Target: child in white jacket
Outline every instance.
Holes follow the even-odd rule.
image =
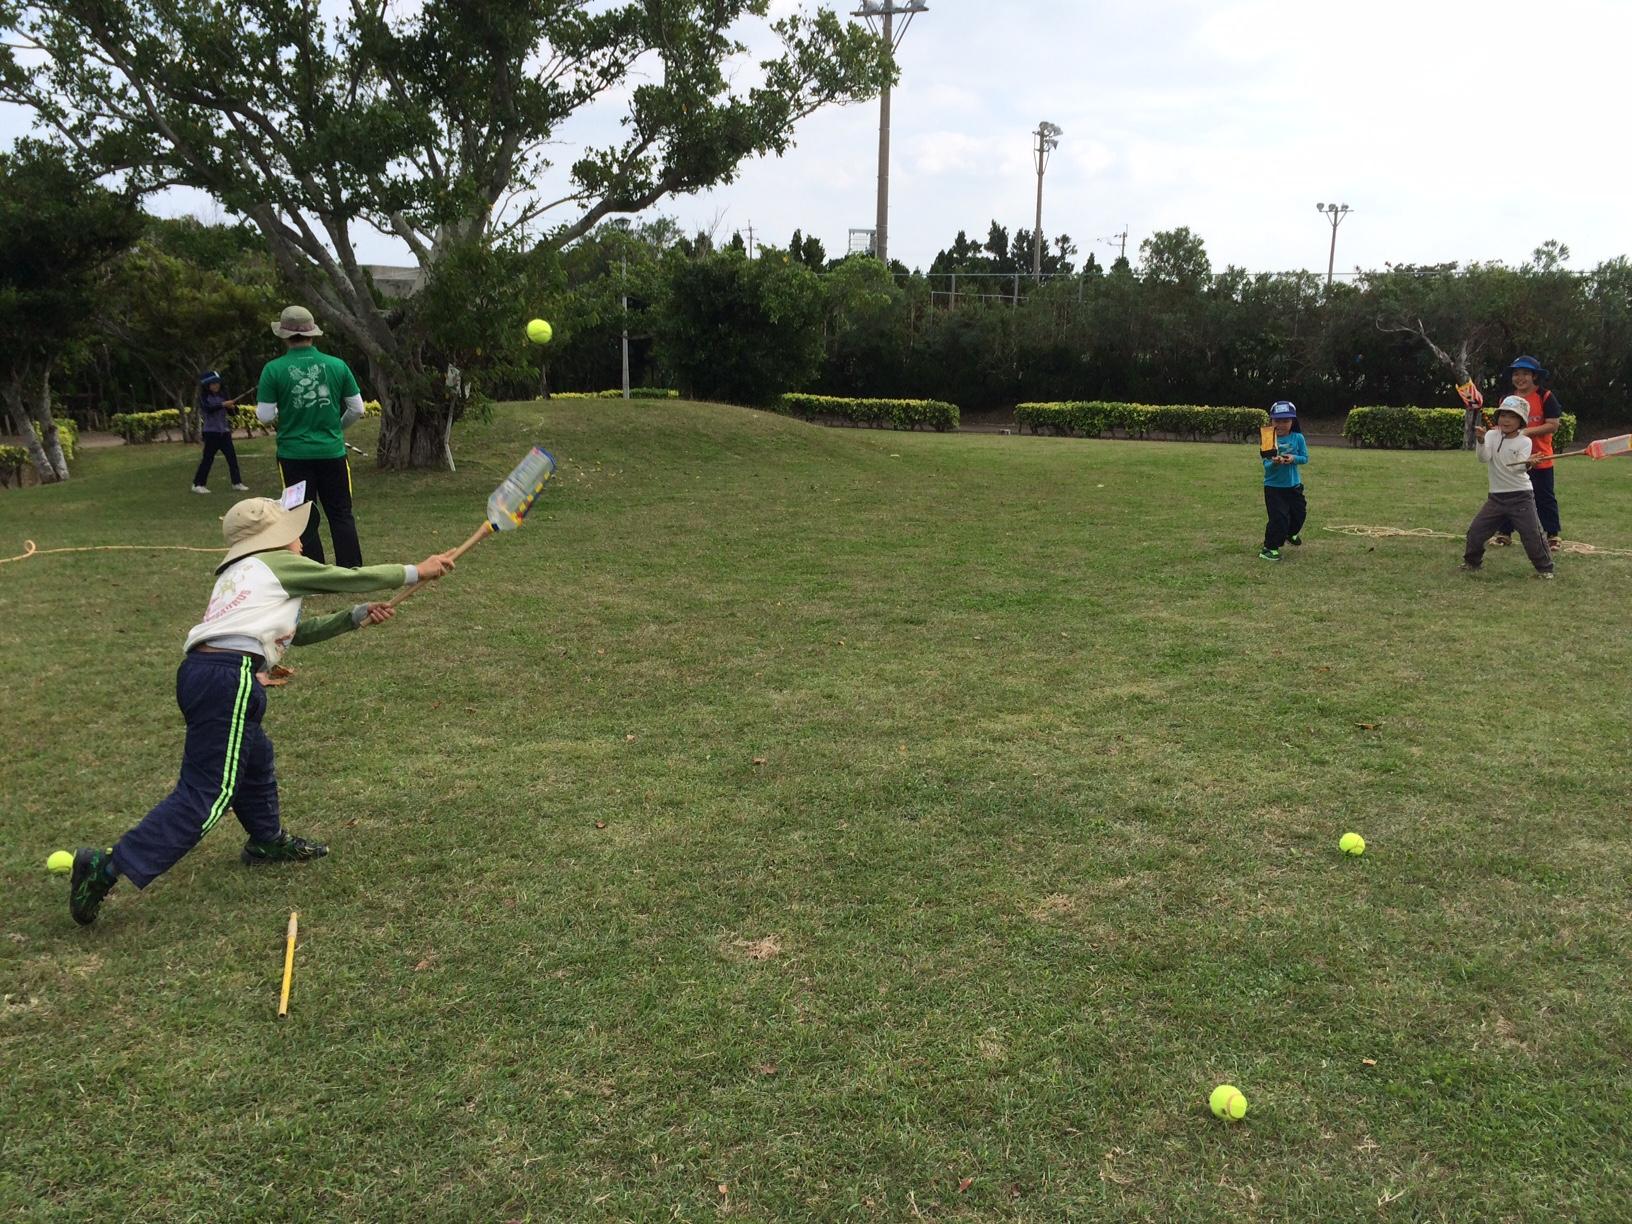
[[[1480,571],[1487,543],[1505,521],[1511,521],[1521,536],[1527,555],[1541,578],[1552,579],[1555,565],[1539,520],[1528,464],[1532,456],[1532,440],[1521,432],[1528,422],[1528,404],[1519,396],[1509,396],[1498,406],[1496,429],[1478,428],[1476,454],[1489,471],[1489,496],[1467,529],[1465,553],[1461,568],[1467,571]]]

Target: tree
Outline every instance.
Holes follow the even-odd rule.
[[[51,405],[51,376],[62,356],[85,338],[93,315],[103,268],[133,241],[141,225],[133,198],[97,187],[91,176],[52,148],[24,140],[11,152],[0,154],[0,337],[0,396],[42,482],[66,480],[69,475]]]
[[[258,228],[283,274],[367,359],[371,387],[385,405],[378,451],[382,467],[446,466],[448,427],[460,404],[431,365],[417,313],[379,299],[356,252],[359,231],[372,229],[400,240],[429,277],[448,255],[545,231],[544,244],[560,249],[612,214],[639,212],[671,194],[696,191],[733,178],[744,158],[787,150],[797,122],[826,103],[866,99],[894,75],[889,50],[863,28],[824,8],[767,22],[779,52],[759,65],[759,84],[735,90],[726,71],[746,49],[732,32],[742,18],[766,13],[765,0],[629,0],[592,7],[581,0],[427,0],[413,7],[357,0],[331,21],[316,4],[252,0],[230,5],[147,4],[132,0],[66,0],[42,5],[0,0],[0,98],[22,104],[104,171],[123,174],[140,191],[178,184],[202,189]],[[580,150],[553,201],[529,188],[551,176],[553,138],[568,119],[607,96],[623,98],[628,110],[613,142]]]
[[[1167,231],[1159,231],[1140,243],[1141,273],[1148,282],[1168,285],[1183,291],[1198,292],[1207,285],[1211,277],[1211,266],[1202,239],[1186,226]]]
[[[666,282],[658,313],[657,346],[668,368],[676,373],[682,392],[694,397],[764,405],[783,392],[802,389],[815,378],[822,356],[823,291],[820,279],[802,265],[777,259],[747,260],[742,254],[730,250],[694,260],[671,254],[666,270]]]

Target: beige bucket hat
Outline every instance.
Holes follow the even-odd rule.
[[[271,329],[274,335],[285,339],[297,336],[318,337],[324,334],[318,327],[311,312],[306,307],[296,306],[287,306],[282,311],[279,319],[271,324]]]
[[[278,500],[269,498],[248,498],[235,503],[223,517],[223,536],[228,549],[226,556],[217,568],[217,573],[233,562],[250,554],[284,547],[300,537],[307,527],[313,506],[308,502],[287,511]]]

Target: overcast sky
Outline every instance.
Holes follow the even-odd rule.
[[[1293,0],[932,0],[904,38],[893,108],[891,255],[920,268],[962,228],[982,238],[992,217],[1012,228],[1031,225],[1035,187],[1028,134],[1045,118],[1065,129],[1045,182],[1044,229],[1111,256],[1100,240],[1128,226],[1130,256],[1151,231],[1186,224],[1203,236],[1216,269],[1230,262],[1255,270],[1324,269],[1330,230],[1315,202],[1346,202],[1355,210],[1338,231],[1338,269],[1394,262],[1521,261],[1545,238],[1567,242],[1579,269],[1628,251],[1625,62],[1632,43],[1632,0],[1381,0],[1348,4]],[[842,251],[848,227],[872,225],[876,179],[877,104],[826,111],[805,122],[789,155],[748,165],[736,183],[660,207],[692,229],[720,219],[721,237],[750,223],[761,238],[783,245],[796,226]],[[581,140],[608,130],[615,114],[577,121],[563,136]],[[400,253],[384,239],[364,247],[370,259],[398,261]],[[24,126],[16,112],[0,115],[0,139]],[[198,206],[172,200],[170,212]]]

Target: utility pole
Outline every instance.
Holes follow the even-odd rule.
[[[897,50],[914,16],[927,10],[927,0],[860,0],[860,8],[851,15],[866,18],[870,28],[880,35],[892,54]],[[887,83],[881,92],[878,154],[877,205],[875,228],[874,255],[888,267],[888,231],[891,87]],[[893,18],[899,15],[906,18],[897,32]]]
[[[621,261],[621,294],[623,318],[622,343],[622,388],[623,398],[628,401],[631,397],[628,316],[627,274],[627,258],[625,254]]]
[[[1043,242],[1042,229],[1042,204],[1044,175],[1051,152],[1058,147],[1058,137],[1064,132],[1059,126],[1047,121],[1042,121],[1034,133],[1036,140],[1033,153],[1037,176],[1036,209],[1033,245],[1033,276],[1036,283],[1041,283]]]
[[[1126,243],[1129,235],[1128,227],[1125,223],[1123,231],[1101,240],[1108,246],[1119,247],[1119,259],[1125,260]]]
[[[1321,202],[1316,205],[1318,211],[1325,215],[1331,226],[1331,239],[1326,287],[1329,291],[1332,286],[1335,264],[1335,245],[1338,227],[1351,210],[1347,204],[1328,204]]]
[[[754,258],[754,253],[755,233],[751,219],[747,225],[747,255],[750,261]]]

